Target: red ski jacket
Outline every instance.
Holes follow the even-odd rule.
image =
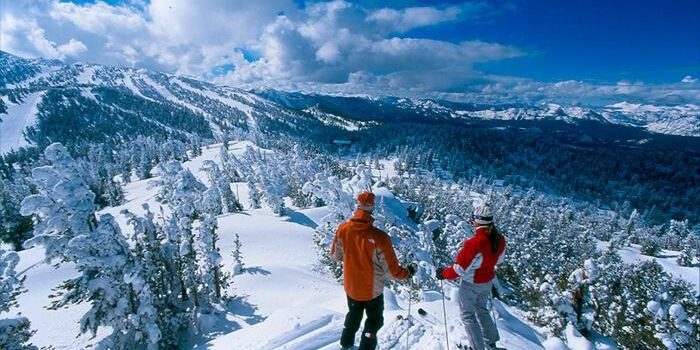
[[[506,244],[505,238],[501,235],[498,251],[494,254],[491,248],[489,237],[489,226],[477,226],[475,236],[466,240],[465,241],[456,258],[454,265],[446,268],[441,272],[446,279],[455,279],[460,277],[468,282],[478,284],[488,283],[495,278],[495,266],[499,263],[503,261]]]

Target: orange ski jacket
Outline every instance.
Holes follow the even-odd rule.
[[[372,225],[373,219],[368,212],[358,209],[350,220],[341,224],[336,232],[331,248],[330,254],[336,260],[343,262],[344,284],[345,291],[351,299],[359,301],[370,301],[383,293],[384,282],[387,275],[396,280],[403,280],[409,277],[409,271],[400,266],[391,242],[391,238],[384,232]]]

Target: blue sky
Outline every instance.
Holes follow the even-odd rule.
[[[313,1],[293,0],[243,1],[131,0],[98,2],[92,1],[20,0],[10,3],[4,2],[0,27],[0,49],[26,57],[38,57],[149,68],[242,87],[269,86],[280,88],[332,92],[400,93],[458,99],[473,99],[485,96],[506,101],[517,99],[544,101],[559,100],[581,104],[607,103],[622,99],[641,102],[700,103],[700,0],[656,1],[555,1],[551,0],[467,1]]]

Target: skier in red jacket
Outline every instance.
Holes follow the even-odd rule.
[[[438,270],[436,275],[437,279],[452,279],[461,278],[459,290],[459,302],[462,320],[473,350],[496,349],[496,343],[499,339],[498,330],[487,308],[487,303],[495,275],[495,266],[503,260],[506,244],[505,238],[501,235],[494,225],[490,207],[483,203],[476,206],[473,213],[472,222],[475,228],[475,235],[465,241],[456,258],[454,265]]]

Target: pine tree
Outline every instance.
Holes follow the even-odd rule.
[[[36,221],[33,237],[24,244],[29,247],[40,245],[45,248],[47,262],[57,259],[64,261],[74,259],[67,248],[68,242],[77,236],[94,230],[96,226],[96,220],[94,214],[96,208],[94,204],[95,195],[89,189],[80,172],[76,163],[62,144],[54,143],[46,148],[44,152],[46,159],[52,164],[32,169],[31,181],[35,186],[38,193],[26,197],[21,204],[20,213],[26,216],[35,215]]]
[[[681,266],[690,267],[694,266],[698,248],[695,246],[700,242],[694,241],[692,235],[690,235],[683,241],[682,245],[682,249],[677,259],[677,263]]]
[[[245,266],[243,261],[242,248],[242,244],[239,236],[236,232],[234,243],[234,248],[232,252],[232,257],[234,261],[233,270],[233,274],[236,275],[240,274],[244,269]]]
[[[221,172],[217,164],[210,160],[205,160],[202,165],[202,169],[207,175],[212,188],[215,188],[218,193],[218,197],[221,198],[221,213],[230,213],[240,211],[243,207],[233,193],[230,186],[231,184],[230,179]]]
[[[574,325],[577,330],[586,335],[592,330],[596,315],[595,305],[593,299],[594,290],[592,290],[598,274],[598,268],[593,260],[587,259],[584,263],[584,267],[574,270],[568,278],[568,290],[572,297],[572,305],[576,319]]]
[[[13,250],[18,251],[23,249],[22,245],[24,241],[31,237],[31,233],[33,226],[31,217],[23,216],[19,214],[20,204],[23,198],[30,195],[30,190],[20,179],[12,180],[0,177],[0,241],[13,245]]]
[[[11,350],[33,350],[37,348],[28,342],[34,333],[31,329],[30,321],[25,317],[18,315],[7,317],[11,308],[17,306],[16,298],[24,291],[22,286],[24,279],[17,276],[15,268],[19,260],[19,255],[12,251],[6,251],[0,248],[0,314],[8,318],[0,318],[0,348]]]
[[[662,293],[656,300],[652,300],[647,303],[644,312],[648,315],[652,317],[654,324],[655,336],[663,345],[667,349],[690,349],[697,348],[698,342],[694,336],[694,329],[683,306],[676,303],[671,304],[670,300],[671,296],[667,293]]]
[[[221,199],[216,188],[210,188],[203,193],[200,205],[203,216],[199,229],[199,240],[198,253],[201,261],[199,266],[202,283],[200,288],[202,297],[204,301],[202,304],[206,307],[219,302],[222,297],[222,290],[225,286],[225,280],[222,274],[222,268],[220,250],[216,245],[219,239],[217,231],[218,228],[216,214],[221,211]]]
[[[94,195],[76,170],[76,164],[61,144],[52,144],[44,152],[51,165],[35,168],[31,180],[37,187],[38,194],[29,196],[23,200],[21,210],[23,215],[36,215],[35,237],[27,244],[43,246],[49,260],[59,258],[63,261],[73,262],[80,275],[62,283],[51,307],[58,308],[73,303],[90,302],[90,308],[81,320],[81,332],[91,332],[95,334],[98,328],[104,326],[112,329],[112,333],[97,344],[98,348],[157,348],[161,337],[156,321],[152,295],[144,277],[144,271],[140,260],[134,255],[116,223],[109,214],[102,215],[98,220],[95,216]]]

